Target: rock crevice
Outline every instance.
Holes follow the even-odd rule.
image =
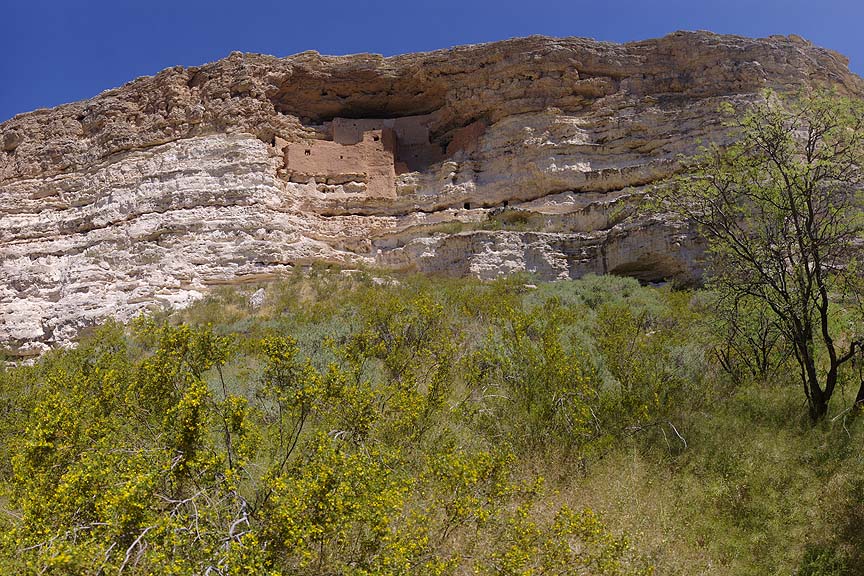
[[[124,320],[154,305],[183,306],[204,294],[208,286],[272,278],[288,268],[323,261],[349,266],[370,265],[489,278],[520,270],[551,279],[574,278],[590,272],[626,274],[648,281],[695,278],[701,246],[687,227],[638,213],[635,202],[649,185],[673,174],[678,156],[695,152],[702,142],[725,138],[718,108],[724,102],[746,107],[766,88],[788,91],[824,86],[848,95],[864,95],[864,81],[848,71],[846,58],[796,37],[746,38],[684,31],[658,39],[619,45],[584,39],[533,37],[388,58],[367,54],[333,57],[307,52],[286,58],[236,53],[220,61],[193,68],[174,67],[83,101],[20,115],[0,125],[0,339],[22,356],[70,341],[78,330],[112,314]]]

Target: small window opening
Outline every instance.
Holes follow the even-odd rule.
[[[340,155],[340,159],[344,159],[344,156],[342,155]]]
[[[311,154],[311,150],[309,149],[305,149],[305,154],[306,156],[310,156]]]
[[[379,136],[375,135],[377,136],[373,136],[373,140],[377,142],[380,139]]]
[[[465,202],[463,206],[465,207],[463,208],[467,210],[471,209],[470,202]]]

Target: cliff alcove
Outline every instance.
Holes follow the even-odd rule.
[[[71,340],[78,330],[112,314],[124,320],[151,306],[180,307],[204,295],[208,286],[265,279],[314,262],[406,269],[489,278],[524,270],[548,279],[574,278],[590,273],[616,272],[642,278],[684,281],[699,276],[699,245],[685,227],[641,214],[634,208],[645,189],[675,171],[677,156],[694,152],[701,142],[724,137],[718,105],[747,106],[766,88],[786,91],[825,85],[845,94],[864,94],[864,81],[849,72],[844,57],[791,36],[756,39],[684,31],[658,39],[617,45],[579,38],[532,37],[387,58],[367,54],[333,57],[308,52],[284,58],[237,52],[220,61],[193,68],[174,67],[83,101],[20,115],[0,125],[0,340],[28,355]],[[520,216],[508,222],[498,214],[504,207]]]

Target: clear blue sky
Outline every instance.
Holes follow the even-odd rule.
[[[172,65],[194,66],[221,58],[236,50],[283,56],[310,49],[329,54],[372,52],[388,55],[504,39],[523,35],[582,36],[619,42],[657,37],[679,29],[700,29],[750,36],[794,33],[850,56],[852,70],[864,75],[864,0],[560,0],[504,0],[490,1],[450,0],[356,0],[348,2],[329,0],[172,0],[0,0],[0,20],[3,29],[0,62],[0,121],[29,110],[87,98],[143,75],[150,75]]]

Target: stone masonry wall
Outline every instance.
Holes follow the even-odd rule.
[[[349,192],[361,192],[370,198],[395,198],[395,158],[394,154],[396,138],[392,128],[364,131],[360,141],[347,144],[323,140],[312,140],[290,143],[284,149],[285,168],[290,172],[290,179],[295,182],[307,182],[311,179],[323,186],[318,189],[326,192],[326,186],[348,186]]]

